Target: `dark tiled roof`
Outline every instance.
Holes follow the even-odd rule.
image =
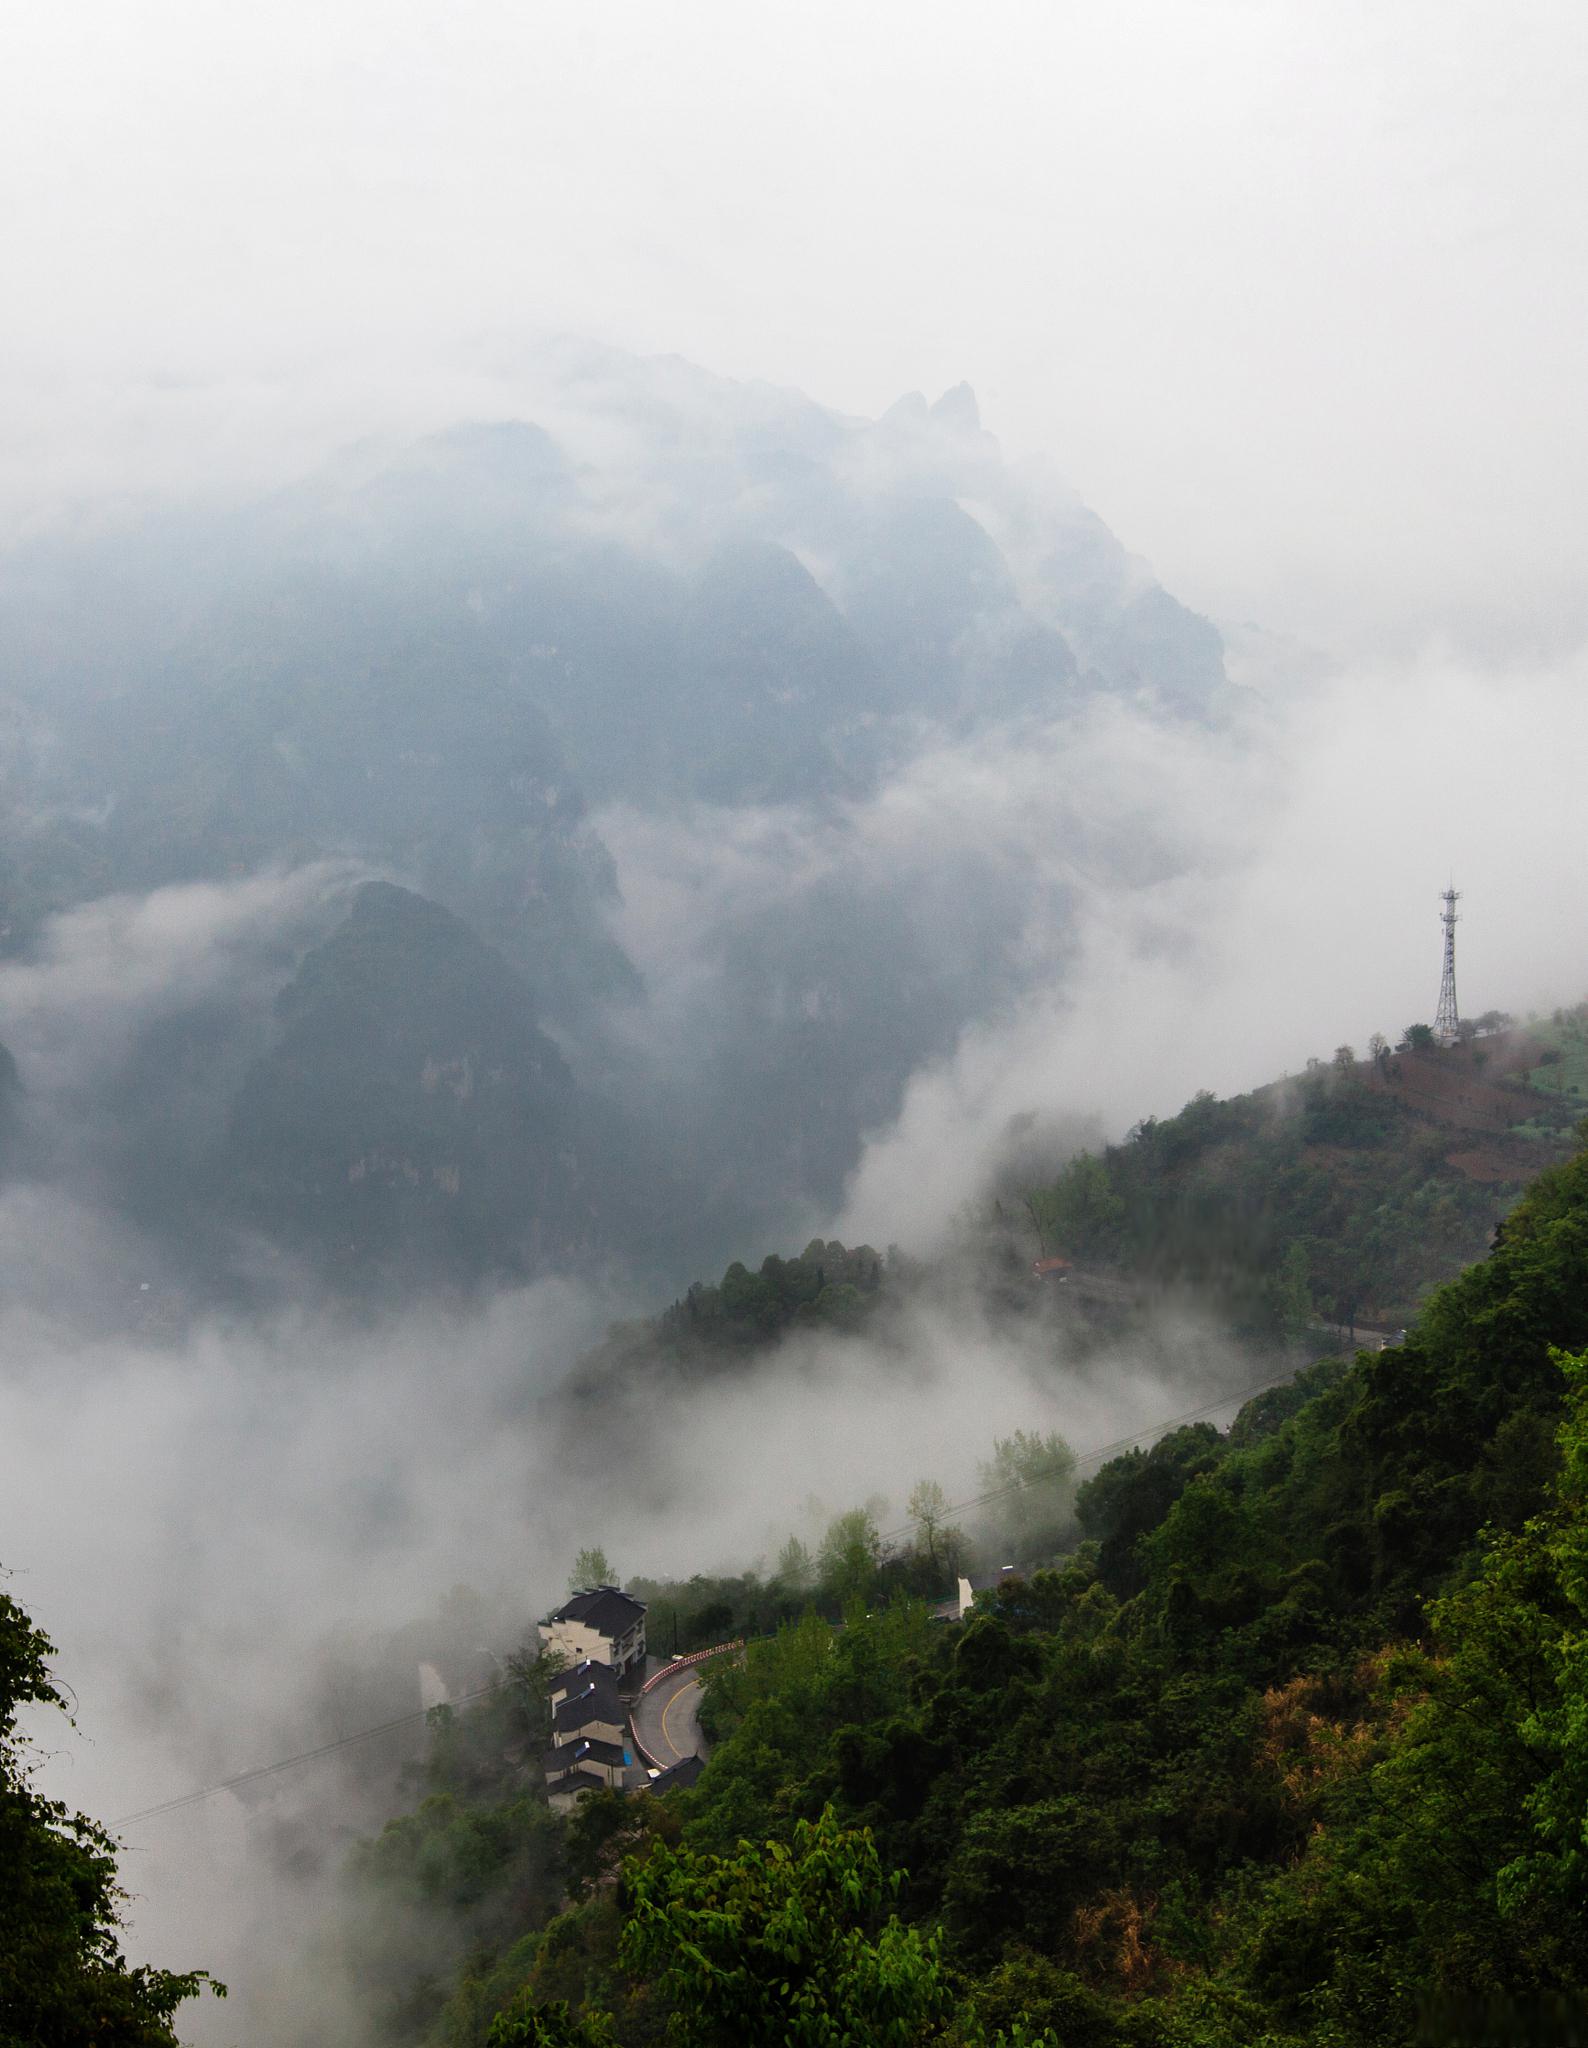
[[[617,1766],[625,1765],[628,1759],[626,1749],[620,1744],[615,1744],[595,1739],[584,1739],[566,1746],[568,1751],[579,1764],[587,1763]]]
[[[688,1788],[698,1780],[704,1769],[704,1760],[697,1755],[682,1759],[650,1780],[646,1789],[656,1795],[675,1788]]]
[[[545,1753],[541,1761],[547,1781],[587,1764],[621,1768],[627,1762],[627,1753],[622,1746],[598,1740],[586,1738],[553,1749]]]
[[[625,1717],[616,1683],[608,1667],[599,1667],[607,1673],[606,1684],[592,1683],[566,1697],[553,1711],[552,1727],[559,1732],[576,1729],[593,1722],[621,1726]]]
[[[578,1621],[609,1637],[620,1637],[642,1619],[646,1611],[645,1606],[617,1588],[603,1587],[576,1593],[550,1617],[552,1622]]]
[[[592,1682],[616,1685],[615,1675],[610,1665],[586,1658],[578,1664],[557,1674],[549,1690],[550,1700],[557,1702],[579,1691]]]
[[[550,1793],[558,1796],[589,1791],[599,1791],[608,1789],[605,1779],[590,1771],[576,1769],[548,1788]]]
[[[551,1692],[559,1706],[570,1700],[593,1692],[616,1703],[620,1696],[618,1679],[612,1665],[587,1659],[572,1672],[561,1676]]]

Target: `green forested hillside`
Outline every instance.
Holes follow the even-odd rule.
[[[1540,1177],[1509,1218],[1491,1255],[1435,1295],[1404,1347],[1320,1367],[1247,1407],[1227,1433],[1195,1428],[1105,1468],[1079,1493],[1077,1543],[1064,1567],[1002,1585],[964,1626],[933,1624],[918,1604],[854,1605],[840,1628],[811,1614],[711,1671],[706,1717],[716,1748],[698,1789],[666,1800],[588,1800],[561,1839],[570,1906],[544,1927],[530,1915],[478,1951],[449,2002],[416,2019],[402,2039],[493,2041],[984,2041],[1360,2048],[1403,2042],[1573,2041],[1588,2015],[1588,1661],[1588,1153]]]
[[[1430,1287],[1482,1253],[1495,1226],[1533,1175],[1565,1152],[1578,1105],[1538,1082],[1561,1069],[1548,1026],[1445,1049],[1408,1047],[1357,1061],[1348,1047],[1302,1076],[1223,1101],[1202,1093],[1173,1118],[1146,1120],[1121,1144],[1078,1156],[1050,1185],[1032,1191],[1028,1205],[1047,1249],[1163,1283],[1189,1285],[1213,1293],[1241,1328],[1276,1329],[1308,1320],[1405,1324]]]
[[[768,1255],[754,1271],[736,1260],[716,1283],[696,1283],[659,1315],[614,1326],[606,1342],[582,1361],[580,1384],[593,1393],[617,1392],[639,1372],[727,1370],[788,1334],[818,1328],[888,1334],[888,1313],[917,1296],[977,1296],[995,1318],[1054,1316],[1071,1351],[1090,1329],[1110,1338],[1171,1291],[1203,1301],[1246,1341],[1315,1341],[1319,1325],[1406,1325],[1433,1288],[1482,1254],[1525,1186],[1571,1149],[1573,1061],[1588,1025],[1576,1011],[1460,1047],[1341,1058],[1226,1101],[1201,1093],[1174,1117],[1143,1121],[1124,1142],[1077,1155],[1046,1185],[1006,1185],[999,1199],[965,1212],[946,1250],[928,1263],[818,1238],[794,1256]],[[1033,1283],[1035,1257],[1064,1255],[1076,1268],[1065,1291]]]
[[[883,1301],[885,1272],[882,1258],[869,1244],[850,1248],[835,1240],[817,1240],[795,1257],[768,1256],[754,1274],[736,1260],[716,1284],[695,1283],[660,1315],[613,1325],[605,1342],[581,1362],[581,1381],[594,1392],[620,1384],[635,1368],[704,1371],[727,1369],[791,1331],[817,1329],[852,1331],[862,1327]]]

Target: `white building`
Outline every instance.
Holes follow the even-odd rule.
[[[573,1666],[587,1661],[608,1666],[619,1679],[642,1664],[645,1656],[645,1606],[617,1588],[608,1586],[577,1592],[538,1628],[543,1649],[560,1653]]]
[[[562,1747],[585,1738],[620,1745],[626,1737],[627,1715],[619,1695],[617,1679],[609,1666],[586,1661],[565,1678],[550,1694],[553,1746]]]

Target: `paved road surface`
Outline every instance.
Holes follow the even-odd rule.
[[[703,1751],[705,1746],[699,1730],[697,1717],[701,1696],[698,1668],[687,1667],[666,1675],[638,1700],[634,1717],[637,1736],[659,1765],[665,1768]]]

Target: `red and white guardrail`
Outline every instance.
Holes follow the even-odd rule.
[[[645,1681],[640,1690],[639,1699],[665,1679],[677,1672],[697,1665],[728,1652],[743,1649],[744,1639],[736,1639],[672,1659]],[[666,1768],[643,1743],[638,1730],[637,1711],[630,1714],[630,1729],[636,1749],[649,1768],[658,1770]]]

